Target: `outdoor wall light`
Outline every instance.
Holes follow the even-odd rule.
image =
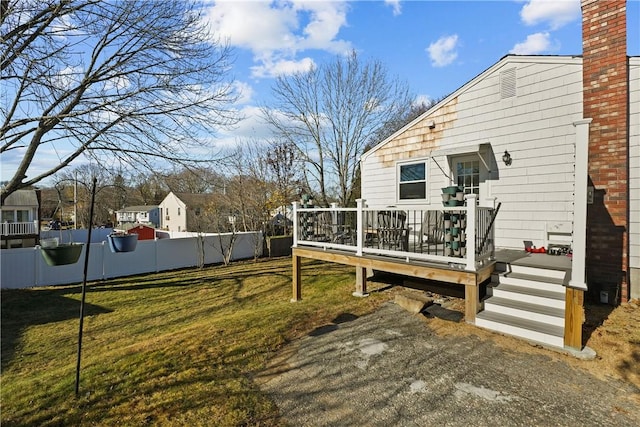
[[[510,154],[506,149],[502,158],[502,159],[506,166],[510,166],[512,163],[512,159]]]

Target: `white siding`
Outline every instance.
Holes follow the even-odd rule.
[[[640,58],[636,57],[630,59],[630,128],[629,132],[630,148],[630,181],[629,185],[630,191],[630,222],[629,227],[630,253],[629,266],[632,268],[640,268]]]
[[[451,177],[452,173],[447,151],[464,152],[463,147],[490,143],[490,177],[483,187],[486,197],[496,197],[502,204],[496,223],[496,245],[503,247],[523,248],[523,240],[532,240],[538,247],[546,242],[546,222],[572,221],[575,128],[573,122],[582,118],[582,70],[580,58],[561,57],[549,58],[527,57],[506,57],[446,99],[435,109],[363,157],[362,196],[371,208],[403,204],[396,199],[396,172],[395,165],[396,161],[434,155],[428,166],[430,198],[426,201],[433,206],[441,205],[440,188],[449,184],[449,179],[443,174],[438,165]],[[500,100],[500,72],[516,66],[517,86],[515,97]],[[501,158],[506,149],[512,155],[512,166],[505,166]],[[430,129],[424,124],[432,120],[436,122],[436,129]]]
[[[174,193],[170,192],[160,204],[159,206],[162,212],[162,217],[160,220],[161,228],[170,231],[178,231],[182,232],[187,230],[186,221],[187,215],[185,203],[180,200]]]

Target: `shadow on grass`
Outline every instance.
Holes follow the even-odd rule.
[[[24,330],[31,326],[45,324],[79,318],[80,314],[80,301],[64,295],[76,292],[75,288],[64,287],[60,289],[27,289],[1,290],[1,317],[0,321],[1,347],[1,365],[2,371],[10,364],[15,355],[17,345]],[[103,307],[85,303],[85,316],[108,313],[112,311]]]

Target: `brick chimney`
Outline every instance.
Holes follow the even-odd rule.
[[[629,297],[628,258],[629,145],[628,62],[627,51],[626,0],[582,0],[583,74],[583,117],[592,119],[589,130],[589,185],[594,187],[595,195],[593,204],[588,205],[587,218],[587,277],[590,289],[596,292],[605,290],[616,297],[616,302],[627,301]]]

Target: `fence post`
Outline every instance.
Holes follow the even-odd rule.
[[[330,202],[331,214],[331,219],[332,223],[331,230],[332,236],[336,236],[339,232],[339,225],[341,225],[338,216],[338,205],[336,202],[332,202],[331,204]]]
[[[357,245],[356,256],[362,256],[362,252],[364,236],[365,231],[364,228],[364,219],[363,215],[364,215],[363,209],[365,200],[363,199],[356,199],[357,209],[357,227],[356,231],[357,235]]]
[[[477,210],[476,201],[476,194],[465,194],[467,215],[466,224],[466,265],[465,269],[468,271],[476,271],[476,265],[475,260],[476,256],[476,236],[477,232],[476,227],[476,214]]]
[[[298,218],[298,210],[297,212],[299,202],[295,201],[292,203],[293,225],[293,242],[292,247],[297,247],[298,235],[298,227],[299,223]]]

